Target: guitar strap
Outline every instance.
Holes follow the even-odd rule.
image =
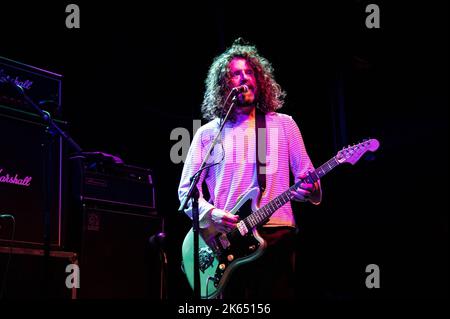
[[[266,124],[265,113],[260,110],[256,106],[255,136],[256,134],[256,150],[257,178],[259,187],[262,195],[264,193],[266,186]]]

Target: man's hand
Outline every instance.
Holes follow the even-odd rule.
[[[297,201],[304,202],[308,201],[312,194],[312,193],[315,189],[315,188],[314,184],[305,183],[301,183],[299,187],[294,191],[291,191],[291,195],[294,197],[292,199]],[[302,179],[306,178],[307,176],[308,175],[304,174],[299,177]]]
[[[231,230],[236,227],[236,225],[239,219],[239,217],[237,216],[220,209],[215,208],[206,214],[209,216],[205,216],[206,219],[206,223],[203,223],[205,228],[206,227],[212,224],[219,231],[227,231]]]

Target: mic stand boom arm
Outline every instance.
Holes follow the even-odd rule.
[[[82,153],[82,150],[80,146],[65,132],[56,124],[52,118],[49,113],[43,110],[29,97],[26,94],[21,86],[16,86],[20,93],[24,98],[36,111],[41,117],[50,129],[53,135],[58,135],[62,137],[69,145],[72,148],[78,153]]]

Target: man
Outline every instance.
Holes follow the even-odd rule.
[[[190,186],[190,179],[198,170],[220,126],[223,116],[229,109],[231,105],[228,98],[233,89],[244,86],[244,92],[237,95],[229,120],[225,123],[220,142],[213,150],[208,169],[202,172],[198,185],[200,195],[199,202],[200,227],[204,228],[214,224],[216,229],[225,232],[234,229],[239,221],[238,216],[228,213],[236,204],[240,195],[252,187],[261,187],[261,175],[265,180],[265,188],[261,190],[259,208],[287,190],[290,186],[289,173],[292,172],[296,182],[306,177],[313,167],[305,148],[299,128],[290,116],[275,112],[282,107],[285,94],[275,80],[271,64],[257,53],[257,49],[238,38],[231,47],[215,59],[209,70],[206,81],[206,90],[202,107],[203,116],[210,121],[196,132],[185,162],[178,191],[180,200],[184,198]],[[292,289],[293,283],[296,222],[289,202],[277,210],[263,226],[258,228],[260,235],[267,241],[268,246],[263,255],[256,261],[237,268],[226,287],[223,296],[230,298],[291,298],[295,295]],[[261,112],[266,128],[266,149],[265,172],[258,173],[257,159],[265,158],[257,155],[256,131],[255,129],[257,112]],[[291,198],[298,201],[319,204],[321,200],[320,183],[313,184],[302,183],[299,188],[291,192]],[[185,211],[192,218],[191,205]]]

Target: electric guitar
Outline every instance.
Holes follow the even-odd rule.
[[[206,299],[216,298],[223,290],[233,271],[241,265],[253,261],[261,256],[266,246],[266,241],[257,233],[257,226],[264,224],[274,212],[292,199],[291,190],[297,189],[301,182],[314,183],[340,164],[349,163],[353,165],[368,151],[373,152],[379,148],[379,142],[374,138],[343,149],[327,162],[309,174],[305,179],[300,181],[262,207],[258,207],[260,192],[258,187],[252,188],[240,196],[236,204],[230,212],[232,214],[238,214],[240,218],[236,228],[228,232],[218,232],[213,225],[199,230],[199,260],[200,282],[200,297]],[[194,287],[193,233],[192,228],[185,237],[182,247],[182,257],[185,274],[191,287]]]

